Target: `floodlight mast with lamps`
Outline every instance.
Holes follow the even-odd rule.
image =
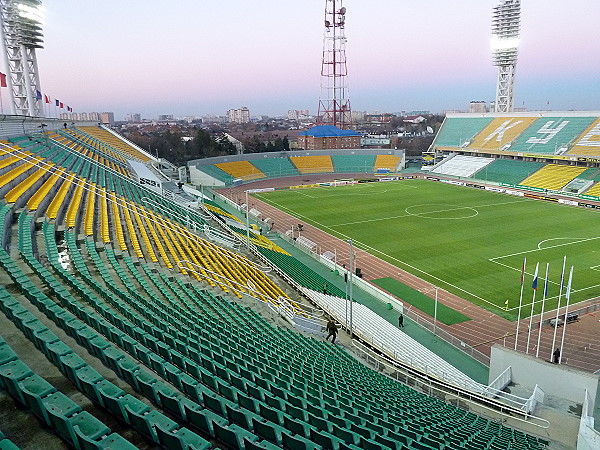
[[[343,5],[343,0],[325,0],[325,12],[321,80],[321,95],[319,101],[317,120],[319,125],[333,125],[342,128],[351,125],[351,110],[346,81],[347,73],[345,46],[346,42],[345,31],[345,21],[346,9]]]
[[[36,52],[36,48],[42,48],[43,39],[42,26],[44,19],[44,11],[41,0],[0,0],[0,32],[4,53],[4,60],[8,73],[7,82],[11,108],[11,114],[38,117],[44,117],[44,111]]]
[[[492,31],[492,39],[491,43],[493,56],[493,64],[499,68],[496,93],[495,112],[505,113],[513,111],[514,105],[514,82],[518,51],[520,28],[520,13],[521,7],[520,0],[501,0],[499,4],[493,8]]]

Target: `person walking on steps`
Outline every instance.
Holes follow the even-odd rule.
[[[403,328],[404,326],[404,318],[402,312],[399,316],[398,320],[398,324],[399,328]]]
[[[326,340],[328,341],[329,337],[332,336],[332,344],[335,343],[336,338],[338,330],[338,328],[334,320],[330,319],[327,324],[326,329],[328,333]]]

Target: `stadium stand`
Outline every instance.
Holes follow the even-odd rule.
[[[275,158],[270,158],[256,159],[251,161],[254,166],[255,166],[268,177],[281,177],[297,175],[300,173],[287,157],[277,157]]]
[[[495,182],[499,182],[516,185],[521,183],[521,181],[525,179],[535,172],[542,168],[546,164],[530,161],[520,161],[504,159],[494,159],[489,165],[472,175],[473,178]]]
[[[585,171],[585,168],[553,164],[548,164],[521,182],[522,185],[527,186],[545,189],[557,190],[561,189],[578,176]]]
[[[568,154],[586,156],[600,156],[600,119],[596,119],[582,134],[579,138],[577,138]]]
[[[588,128],[595,118],[591,117],[545,117],[538,119],[516,138],[510,147],[510,151],[523,153],[558,154],[564,153],[579,135]]]
[[[475,137],[472,142],[468,145],[468,149],[477,150],[503,150],[506,145],[511,143],[515,138],[532,124],[537,119],[533,117],[500,117],[494,119],[479,133]]]
[[[432,353],[421,344],[400,330],[392,324],[376,314],[363,304],[353,304],[353,326],[363,331],[363,335],[373,337],[373,344],[379,348],[394,355],[398,359],[435,376],[451,381],[456,384],[467,387],[476,392],[483,392],[486,388],[472,379],[434,353]],[[309,296],[319,298],[319,303],[327,306],[329,311],[334,312],[339,321],[343,321],[346,308],[346,301],[338,296],[328,295],[315,291],[310,292],[305,291]]]
[[[321,156],[294,156],[290,157],[291,161],[301,174],[322,173],[333,173],[334,169],[332,162],[331,157],[327,155],[323,155]]]
[[[235,178],[226,172],[219,168],[214,165],[204,165],[198,167],[199,170],[222,182],[226,184],[231,184]]]
[[[331,157],[334,169],[336,173],[366,173],[373,172],[375,161],[375,155],[332,155]]]
[[[284,296],[282,289],[245,257],[200,238],[189,225],[203,226],[202,218],[189,211],[183,217],[180,206],[138,185],[98,157],[94,161],[72,153],[61,160],[23,158],[22,153],[2,171],[0,219],[3,246],[0,250],[0,274],[11,278],[11,293],[0,287],[0,310],[78,392],[92,403],[84,409],[11,354],[11,350],[0,337],[0,387],[74,448],[136,448],[99,418],[108,415],[147,444],[172,449],[207,448],[382,449],[506,448],[543,449],[548,443],[417,391],[363,365],[342,348],[271,323],[249,307],[242,306],[231,292],[234,279],[270,298]],[[288,255],[261,247],[258,251],[288,268],[288,273],[320,292],[323,283]],[[23,186],[18,198],[22,205],[37,204],[35,212],[7,202],[5,195],[42,167],[51,168],[35,182]],[[227,275],[212,283],[226,289],[212,290],[206,271]],[[198,282],[186,260],[199,262]],[[59,154],[50,142],[39,154]],[[45,198],[57,193],[52,201],[36,203],[45,191]],[[72,346],[61,339],[58,332],[74,339]],[[45,187],[55,174],[62,182]]]
[[[465,177],[471,177],[476,172],[482,169],[493,161],[491,158],[475,157],[460,155],[455,156],[447,159],[433,169],[431,172],[454,176]]]
[[[462,147],[466,142],[471,142],[478,133],[491,122],[492,118],[489,117],[485,118],[446,118],[440,131],[436,137],[434,145],[441,150]]]
[[[127,159],[132,159],[139,160],[146,163],[152,159],[145,153],[106,129],[95,126],[86,126],[84,127],[80,127],[76,130],[84,136],[102,142],[104,146],[111,148],[115,152],[120,154]]]
[[[265,174],[264,174],[256,167],[248,161],[235,161],[233,162],[228,162],[215,164],[215,166],[232,176],[232,177],[242,179],[246,181],[254,180],[258,179],[265,178]]]
[[[399,157],[392,155],[377,155],[374,166],[374,171],[381,169],[389,169],[390,172],[394,172],[397,170],[400,159]]]

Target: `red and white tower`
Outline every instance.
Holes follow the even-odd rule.
[[[347,69],[345,47],[346,42],[345,31],[345,23],[346,9],[343,5],[343,0],[325,0],[325,13],[323,47],[322,67],[321,72],[321,91],[318,112],[318,124],[323,125],[333,125],[341,128],[348,127],[351,123],[351,114],[350,101],[348,97],[348,88],[346,83]]]

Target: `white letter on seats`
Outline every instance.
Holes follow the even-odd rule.
[[[496,141],[498,142],[502,142],[505,132],[509,130],[511,128],[521,123],[523,121],[517,121],[512,124],[510,124],[510,123],[512,119],[510,119],[506,121],[501,125],[491,134],[483,141],[486,143],[490,140],[495,136],[496,136]]]
[[[595,127],[586,134],[575,146],[583,146],[600,147],[600,122]]]
[[[546,136],[543,138],[531,137],[525,142],[532,144],[546,144],[560,132],[570,121],[566,121],[558,122],[557,127],[551,128],[555,121],[548,121],[543,127],[538,130],[536,134],[541,134]]]

